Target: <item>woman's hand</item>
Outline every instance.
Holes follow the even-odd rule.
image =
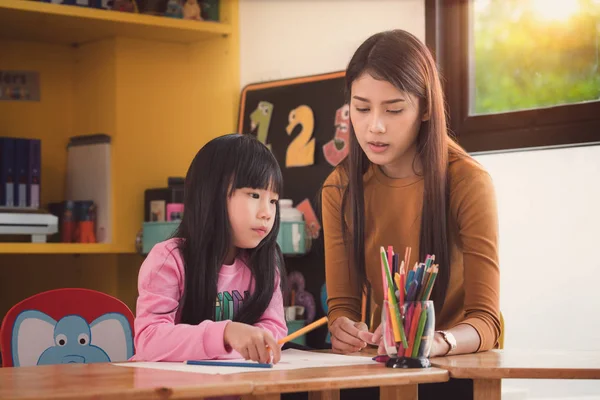
[[[346,354],[356,352],[366,347],[367,343],[376,344],[373,340],[373,334],[369,332],[367,325],[361,322],[355,322],[345,317],[339,317],[332,323],[330,327],[332,347],[333,352],[337,353]]]
[[[385,348],[383,340],[382,331],[382,324],[380,324],[376,329],[373,334],[372,338],[373,342],[370,344],[378,345],[378,347],[377,354],[380,355],[387,354]]]
[[[225,345],[230,347],[238,352],[247,360],[251,360],[263,363],[270,363],[271,361],[275,364],[280,361],[281,353],[281,349],[269,331],[260,328],[246,324],[235,322],[229,322],[225,328],[224,333],[224,341]]]
[[[447,342],[443,338],[443,337],[439,332],[435,332],[430,354],[430,358],[444,356],[448,353],[450,347]]]

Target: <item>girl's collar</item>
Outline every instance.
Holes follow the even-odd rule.
[[[238,253],[234,259],[233,264],[227,265],[229,264],[222,264],[219,274],[231,275],[236,274],[238,270],[247,264],[248,255],[245,250],[239,250]]]
[[[234,260],[233,264],[229,265],[225,264],[222,265],[220,270],[219,273],[221,275],[233,275],[237,274],[237,273],[244,264],[242,260],[239,256],[234,259]]]

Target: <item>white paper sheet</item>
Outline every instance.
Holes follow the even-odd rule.
[[[208,374],[228,374],[248,372],[266,372],[280,370],[289,370],[318,367],[325,367],[370,364],[378,364],[369,357],[361,356],[351,356],[312,352],[293,349],[287,349],[282,352],[281,361],[270,368],[233,367],[188,365],[181,362],[141,362],[115,363],[112,365],[137,368],[146,368],[186,372],[194,372]],[[244,360],[227,360],[225,361],[248,362]]]

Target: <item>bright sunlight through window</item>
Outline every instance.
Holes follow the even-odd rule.
[[[600,100],[600,0],[474,0],[470,12],[469,68],[470,88],[469,102],[471,115],[499,113],[594,101]]]

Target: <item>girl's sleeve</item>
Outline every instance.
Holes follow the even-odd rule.
[[[285,319],[282,294],[279,275],[278,274],[275,284],[275,289],[271,301],[269,305],[258,322],[253,325],[264,329],[270,332],[276,341],[286,336],[288,331]]]
[[[229,354],[231,351],[225,347],[223,336],[225,327],[231,321],[222,321],[216,322],[209,320],[204,321],[198,325],[181,324],[174,324],[182,292],[184,271],[182,261],[178,249],[160,243],[153,248],[141,266],[138,279],[138,295],[134,328],[136,334],[134,338],[136,353],[133,359],[137,361],[178,361],[212,359]]]

